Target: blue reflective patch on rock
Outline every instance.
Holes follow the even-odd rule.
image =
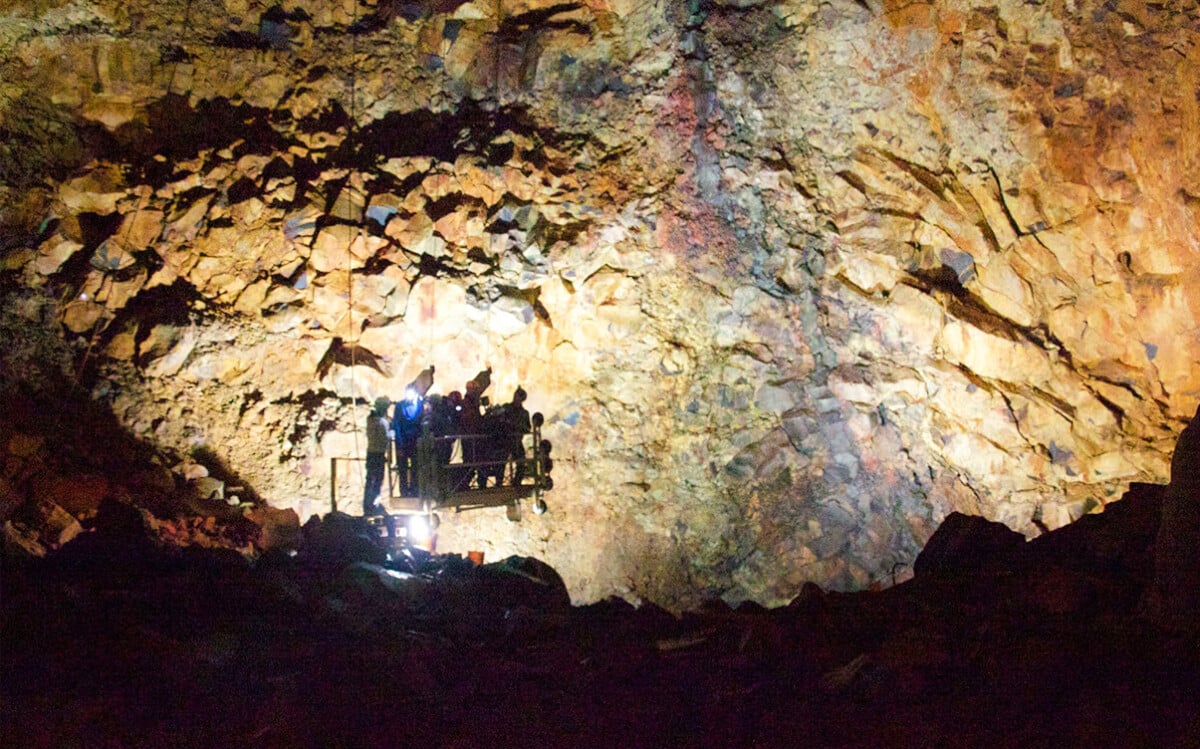
[[[960,284],[965,284],[974,279],[976,274],[974,259],[970,254],[949,249],[944,247],[939,253],[939,258],[944,265],[954,271]]]
[[[366,214],[368,218],[376,222],[381,226],[385,226],[392,215],[394,215],[398,212],[396,208],[380,205],[375,205],[367,208]]]

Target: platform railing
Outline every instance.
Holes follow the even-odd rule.
[[[494,455],[504,448],[498,441],[504,438],[496,435],[479,434],[427,435],[418,439],[411,479],[402,473],[410,469],[402,464],[404,454],[390,442],[381,496],[390,499],[419,499],[422,506],[443,504],[454,496],[503,488],[536,491],[543,485],[544,473],[537,451],[539,431],[535,426],[532,434],[522,434],[522,446],[525,457],[520,459],[478,459],[484,452]],[[339,473],[348,469],[350,464],[363,464],[365,457],[330,457],[330,503],[332,512],[338,509]]]

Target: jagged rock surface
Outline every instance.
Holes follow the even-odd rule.
[[[557,463],[551,514],[513,526],[487,512],[446,519],[442,548],[535,555],[553,563],[580,602],[615,593],[679,606],[711,596],[782,603],[806,580],[846,589],[900,576],[943,517],[954,510],[985,515],[1024,533],[1061,525],[1119,496],[1131,480],[1165,480],[1172,437],[1194,408],[1200,131],[1196,3],[966,2],[460,3],[290,1],[269,9],[239,0],[211,3],[18,0],[0,14],[0,271],[5,274],[6,379],[34,379],[31,351],[49,350],[67,372],[79,371],[132,433],[182,455],[198,451],[221,461],[270,503],[307,515],[328,510],[329,458],[361,450],[354,399],[399,394],[403,384],[432,362],[444,393],[490,362],[499,400],[521,382],[546,417]]]

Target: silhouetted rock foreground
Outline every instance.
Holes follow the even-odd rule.
[[[514,558],[476,568],[458,557],[407,558],[386,567],[364,560],[374,553],[359,519],[338,515],[307,527],[297,555],[267,553],[254,563],[232,550],[172,547],[152,540],[136,512],[114,502],[102,506],[94,527],[46,558],[4,567],[2,717],[5,746],[204,747],[762,746],[883,747],[1195,746],[1200,739],[1200,717],[1194,699],[1200,668],[1195,639],[1156,628],[1138,615],[1139,598],[1151,577],[1162,487],[1136,484],[1124,500],[1026,544],[977,518],[953,515],[930,540],[911,581],[879,592],[838,594],[808,584],[790,606],[768,611],[748,603],[734,611],[720,603],[679,617],[648,604],[637,608],[617,599],[573,609],[555,571],[533,559]]]

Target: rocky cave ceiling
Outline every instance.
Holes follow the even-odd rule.
[[[704,2],[297,0],[285,1],[9,0],[0,16],[0,266],[4,282],[5,380],[34,379],[51,351],[137,436],[175,455],[212,454],[271,504],[307,514],[329,510],[329,457],[356,453],[367,398],[393,395],[430,363],[445,393],[490,363],[496,401],[522,383],[556,447],[552,513],[510,524],[499,510],[447,517],[440,547],[535,555],[555,566],[578,601],[616,594],[684,605],[709,596],[782,603],[805,581],[851,589],[902,575],[939,521],[952,509],[990,517],[1030,535],[1100,509],[1134,480],[1165,481],[1173,438],[1196,407],[1200,257],[1200,13],[1195,2],[734,0]]]

